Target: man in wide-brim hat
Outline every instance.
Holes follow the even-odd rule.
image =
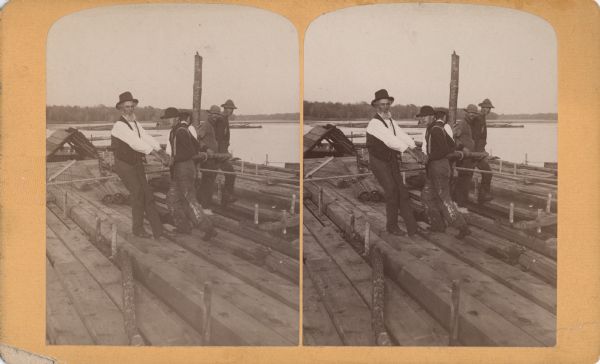
[[[477,118],[477,122],[471,126],[472,129],[473,139],[475,143],[474,152],[485,152],[485,147],[487,143],[487,116],[494,107],[491,101],[487,97],[479,104],[481,110]],[[481,182],[478,192],[478,202],[483,203],[492,200],[491,189],[492,173],[482,173]],[[486,158],[485,158],[478,161],[476,167],[483,171],[492,172]]]
[[[134,235],[142,237],[150,237],[149,233],[144,230],[143,225],[144,215],[149,220],[154,238],[158,240],[163,234],[163,230],[159,215],[155,207],[153,194],[147,181],[144,168],[144,156],[152,154],[164,163],[168,163],[168,157],[154,138],[146,132],[142,126],[137,122],[134,111],[139,101],[132,96],[131,92],[127,91],[119,95],[119,100],[116,104],[116,108],[122,111],[121,117],[115,122],[111,131],[111,145],[114,152],[114,170],[130,193],[130,199],[132,211],[132,231]]]
[[[376,92],[371,104],[375,108],[376,113],[369,123],[366,129],[366,144],[369,151],[369,166],[378,182],[384,188],[386,203],[386,228],[388,233],[395,235],[403,235],[398,225],[398,214],[402,214],[409,236],[417,233],[417,223],[410,204],[409,194],[404,185],[399,168],[397,157],[400,152],[407,152],[414,156],[418,161],[422,161],[422,156],[415,150],[416,146],[414,140],[399,127],[395,123],[391,115],[390,108],[394,100],[384,88]]]
[[[464,118],[457,120],[454,129],[454,138],[456,145],[456,150],[464,152],[470,152],[474,151],[474,144],[471,125],[477,125],[479,113],[476,105],[470,104],[464,109],[465,113]],[[459,170],[453,188],[453,198],[462,212],[468,212],[466,209],[468,201],[468,196],[473,174],[473,171]],[[456,162],[457,167],[469,169],[473,169],[476,163],[472,158],[464,158]]]
[[[232,100],[229,99],[220,106],[223,108],[223,113],[217,122],[215,131],[218,145],[218,153],[229,153],[228,148],[230,144],[230,118],[233,114],[234,110],[237,108]],[[223,193],[221,203],[224,205],[236,201],[234,194],[235,176],[233,173],[234,169],[229,160],[219,161],[218,168],[228,173],[224,177],[224,188],[222,192]]]

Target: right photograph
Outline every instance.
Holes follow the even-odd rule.
[[[557,147],[557,48],[554,30],[544,19],[525,12],[490,6],[440,4],[389,4],[352,7],[322,15],[311,23],[305,34],[303,176],[303,346],[441,346],[550,347],[556,345],[557,217],[558,152]]]

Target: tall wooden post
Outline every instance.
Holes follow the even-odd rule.
[[[192,123],[197,125],[200,121],[201,100],[202,88],[202,58],[197,52],[195,55],[194,77],[193,92],[193,102]]]
[[[451,68],[450,93],[449,110],[448,121],[451,126],[454,126],[456,122],[457,112],[458,91],[459,87],[459,57],[454,51],[452,55]]]

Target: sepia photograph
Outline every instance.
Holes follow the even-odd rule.
[[[281,15],[254,7],[210,4],[141,5],[99,7],[69,14],[54,22],[47,37],[46,80],[46,344],[53,345],[188,346],[295,346],[299,344],[299,311],[300,115],[298,34],[293,24]]]
[[[557,43],[553,27],[540,17],[521,11],[489,6],[449,4],[385,4],[351,7],[325,14],[310,23],[305,36],[305,55],[303,124],[303,346],[431,346],[552,347],[556,345],[557,295],[557,188],[558,170],[557,121]]]

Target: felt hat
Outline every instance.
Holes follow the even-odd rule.
[[[494,107],[489,99],[486,98],[480,103],[479,104],[480,107],[484,108],[494,108]]]
[[[176,108],[172,107],[170,107],[166,109],[163,115],[163,116],[160,117],[160,119],[167,119],[177,117],[179,116],[179,112]]]
[[[119,102],[116,103],[116,108],[118,109],[122,103],[126,102],[127,101],[133,101],[137,105],[139,101],[132,96],[131,92],[127,91],[119,95]]]
[[[237,109],[237,108],[234,104],[234,102],[230,99],[228,99],[225,103],[220,106],[224,108],[225,109]]]
[[[468,113],[479,113],[478,107],[473,104],[469,104],[464,110],[465,111]]]
[[[386,99],[390,100],[390,102],[394,103],[394,97],[389,96],[388,91],[385,89],[381,89],[375,92],[375,98],[372,100],[371,105],[374,106],[375,102],[380,101],[378,100]]]
[[[427,105],[421,107],[419,113],[415,116],[418,117],[423,117],[427,116],[434,115],[434,110],[431,106]]]
[[[221,110],[219,106],[215,105],[212,105],[208,111],[209,114],[221,114]]]

